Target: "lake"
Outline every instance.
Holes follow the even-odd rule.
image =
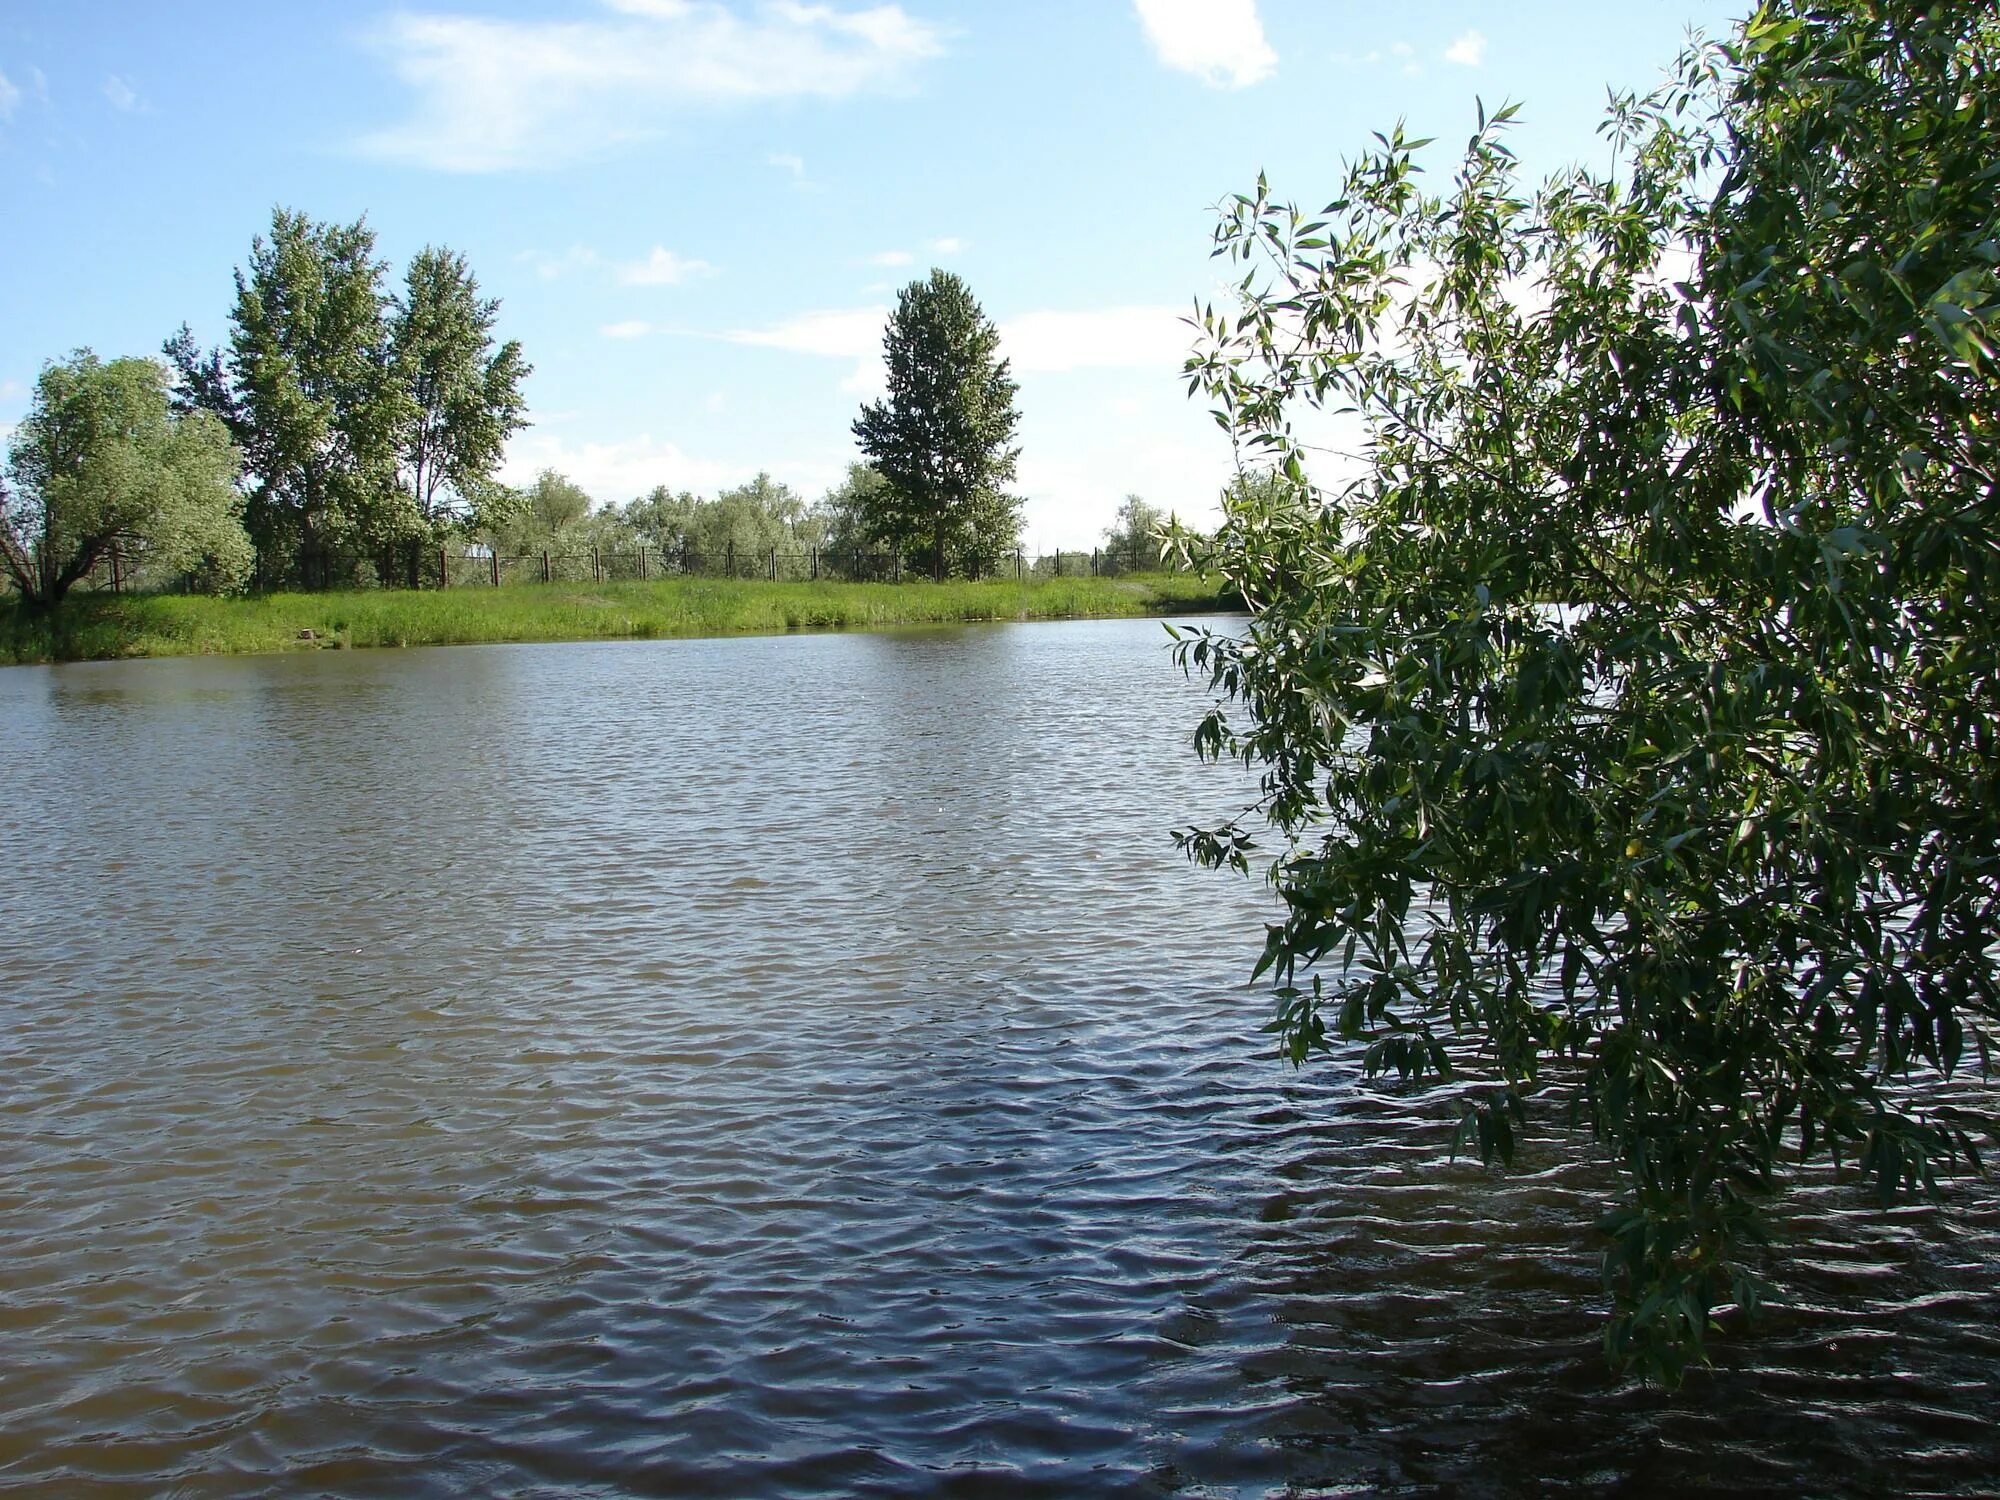
[[[1268,998],[1246,983],[1271,908],[1258,883],[1188,867],[1168,831],[1248,801],[1242,770],[1196,764],[1187,741],[1205,700],[1171,665],[1158,621],[95,664],[0,671],[1,827],[10,856],[0,973],[0,1491],[70,1495],[1027,1495],[1980,1493],[2000,1484],[2000,1194],[1983,1182],[1884,1216],[1850,1183],[1814,1176],[1787,1217],[1807,1248],[1780,1278],[1787,1302],[1673,1399],[1609,1378],[1597,1350],[1603,1307],[1589,1225],[1610,1177],[1571,1144],[1536,1136],[1508,1178],[1451,1158],[1452,1100],[1363,1082],[1348,1060],[1291,1071],[1271,1055]]]

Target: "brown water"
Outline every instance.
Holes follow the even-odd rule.
[[[1290,1073],[1268,1057],[1266,999],[1243,985],[1266,911],[1254,885],[1186,868],[1165,830],[1241,803],[1239,773],[1195,765],[1185,743],[1201,700],[1171,669],[1157,622],[689,642],[539,646],[96,665],[0,672],[0,823],[10,870],[0,954],[0,1491],[70,1495],[877,1495],[1979,1493],[1998,1489],[2000,1195],[1983,1183],[1882,1218],[1852,1186],[1816,1180],[1794,1214],[1808,1250],[1781,1283],[1791,1302],[1671,1401],[1604,1376],[1590,1223],[1605,1179],[1572,1149],[1540,1144],[1512,1179],[1448,1161],[1450,1101],[1369,1088],[1341,1063]]]

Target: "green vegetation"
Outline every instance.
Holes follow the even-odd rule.
[[[151,656],[256,653],[299,649],[720,635],[970,621],[1115,617],[1196,612],[1232,607],[1215,582],[1185,573],[1116,579],[1070,578],[1049,582],[797,583],[675,578],[660,581],[413,591],[385,590],[271,594],[229,599],[185,596],[75,595],[52,615],[0,612],[0,660],[23,662]]]
[[[1612,1359],[1670,1383],[1700,1358],[1719,1311],[1756,1307],[1772,1200],[1802,1159],[1857,1162],[1884,1203],[1978,1157],[1995,1120],[1954,1107],[1937,1083],[1988,1052],[2000,1014],[2000,618],[1991,607],[2000,579],[2000,15],[1987,0],[1771,0],[1727,46],[1694,49],[1668,88],[1612,107],[1613,167],[1521,186],[1503,138],[1511,109],[1484,120],[1447,191],[1427,193],[1400,131],[1354,163],[1324,211],[1302,214],[1258,188],[1226,209],[1216,238],[1244,302],[1208,313],[1206,348],[1188,367],[1248,461],[1275,467],[1275,482],[1233,491],[1211,557],[1256,611],[1248,633],[1188,638],[1183,659],[1234,700],[1202,723],[1196,746],[1262,770],[1261,813],[1280,835],[1269,871],[1286,908],[1259,966],[1275,978],[1279,1043],[1295,1062],[1342,1042],[1363,1046],[1368,1070],[1413,1082],[1464,1073],[1474,1081],[1460,1142],[1504,1163],[1525,1125],[1587,1127],[1622,1172],[1624,1196],[1604,1223]],[[1298,438],[1336,410],[1352,413],[1365,463],[1347,483],[1315,483]],[[1248,868],[1260,836],[1248,820],[1181,834],[1196,860]]]
[[[7,478],[0,480],[0,572],[28,608],[42,612],[59,605],[71,588],[102,566],[117,580],[155,584],[174,575],[191,575],[213,587],[239,587],[251,571],[251,546],[241,523],[242,503],[234,487],[240,462],[221,423],[205,413],[176,414],[170,409],[165,369],[150,359],[121,359],[105,364],[86,349],[41,371],[31,411],[10,444]]]
[[[408,551],[434,545],[453,530],[480,520],[507,437],[526,423],[519,385],[530,371],[517,344],[492,345],[498,302],[483,298],[463,257],[431,247],[412,258],[400,297],[386,290],[387,269],[364,222],[325,225],[280,208],[274,212],[269,238],[253,239],[249,267],[238,271],[229,352],[201,352],[185,325],[164,347],[179,376],[181,403],[219,417],[245,456],[246,523],[257,552],[257,578],[265,584],[354,581],[396,576]]]
[[[1019,449],[1012,443],[1019,420],[1008,360],[999,356],[999,333],[960,277],[936,269],[901,290],[884,336],[887,398],[864,407],[852,431],[883,483],[863,493],[861,515],[869,539],[905,557],[922,555],[935,579],[957,571],[990,571],[1018,542],[1021,502],[1002,487],[1014,479]]]
[[[604,503],[553,469],[518,489],[495,480],[509,437],[528,423],[520,385],[531,371],[516,341],[496,342],[499,301],[482,297],[465,257],[431,246],[414,255],[397,292],[365,221],[326,224],[280,207],[237,273],[228,346],[203,350],[186,324],[163,345],[171,377],[150,361],[116,360],[105,379],[137,371],[181,449],[208,432],[227,503],[133,480],[137,469],[70,459],[46,508],[31,454],[16,463],[19,505],[0,487],[0,590],[45,603],[80,585],[85,591],[447,588],[476,574],[497,582],[628,573],[876,581],[915,577],[984,579],[1016,569],[1022,500],[1002,488],[1015,476],[1016,386],[998,349],[998,333],[962,280],[941,270],[905,288],[884,332],[889,397],[863,409],[852,430],[871,462],[851,464],[844,481],[812,503],[766,473],[707,498],[661,484],[625,504]],[[1103,549],[1040,558],[1035,577],[1163,571],[1178,566],[1153,535],[1160,513],[1130,496]],[[49,366],[42,382],[83,379],[87,350],[66,366]],[[149,474],[167,475],[154,451]]]

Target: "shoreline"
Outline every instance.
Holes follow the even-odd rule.
[[[305,650],[633,639],[691,638],[1017,620],[1104,619],[1241,610],[1217,581],[1190,574],[1146,574],[1115,578],[867,583],[676,578],[595,584],[535,583],[425,591],[379,590],[265,594],[232,598],[173,595],[79,595],[43,619],[0,608],[0,666],[184,656],[277,654]]]

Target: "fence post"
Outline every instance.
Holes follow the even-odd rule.
[[[497,546],[490,548],[489,554],[490,568],[492,585],[496,588],[500,585],[500,567]]]
[[[592,550],[593,574],[594,582],[601,584],[603,577],[601,558],[599,548],[593,544]]]
[[[777,550],[774,546],[770,551],[769,558],[769,574],[771,581],[776,581],[777,573]]]
[[[1018,582],[1023,576],[1023,556],[1022,549],[1017,546],[1016,553],[1016,576]]]
[[[812,546],[811,551],[811,577],[814,582],[818,581],[819,574],[817,546]]]
[[[545,584],[551,582],[551,573],[550,554],[546,549],[541,553],[542,569],[542,577]]]
[[[114,538],[110,550],[111,585],[114,595],[121,593],[121,562],[118,544]]]
[[[647,548],[642,545],[638,554],[638,568],[640,581],[644,581],[647,577]]]
[[[1097,576],[1100,570],[1099,557],[1099,550],[1094,547],[1092,555],[1092,576]]]
[[[441,590],[449,587],[449,582],[447,552],[445,545],[441,544],[438,550],[440,565],[440,586]]]
[[[1057,551],[1054,555],[1054,577],[1060,579],[1062,575],[1062,553],[1059,545]]]

